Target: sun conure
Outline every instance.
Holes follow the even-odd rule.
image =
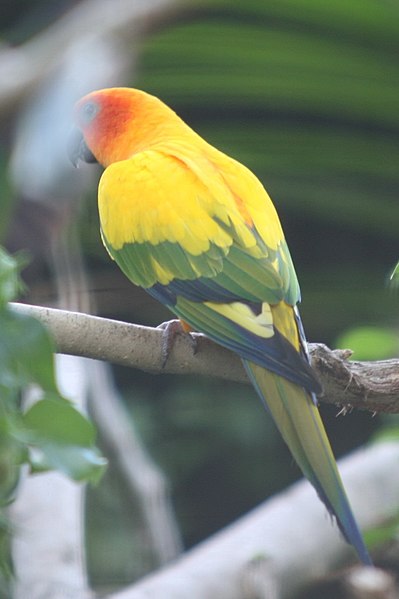
[[[205,141],[159,99],[142,91],[128,88],[111,88],[90,93],[78,102],[75,109],[75,120],[79,134],[70,150],[73,161],[99,162],[105,169],[99,184],[98,199],[102,238],[107,250],[130,280],[145,289],[193,329],[201,332],[239,355],[255,388],[267,406],[298,464],[336,520],[347,541],[353,545],[361,561],[369,565],[371,561],[348,501],[316,403],[316,394],[322,391],[308,360],[304,335],[297,307],[300,291],[290,255],[276,211],[264,187],[250,170]]]

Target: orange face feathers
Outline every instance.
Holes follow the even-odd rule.
[[[175,113],[157,98],[139,90],[128,88],[110,88],[92,92],[81,99],[75,107],[74,115],[76,124],[83,134],[87,144],[98,161],[105,166],[115,162],[129,158],[135,153],[151,145],[155,140],[159,141],[162,136],[162,130],[168,128],[168,123],[183,123]]]
[[[116,160],[125,159],[128,151],[125,147],[127,143],[132,143],[126,133],[131,128],[134,121],[134,103],[130,94],[123,94],[117,89],[106,89],[88,94],[79,101],[75,108],[75,120],[76,124],[83,134],[87,144],[97,159],[101,164],[106,165]]]
[[[129,97],[124,96],[116,92],[110,93],[111,89],[98,92],[93,92],[80,100],[75,109],[75,115],[77,124],[86,134],[95,138],[96,136],[109,137],[123,133],[129,121],[133,116],[133,107]]]

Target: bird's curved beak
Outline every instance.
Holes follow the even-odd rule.
[[[74,167],[78,167],[79,161],[83,161],[87,163],[96,163],[97,160],[88,147],[85,142],[83,136],[81,132],[78,128],[74,128],[71,133],[68,142],[67,147],[67,151],[69,158],[72,163]]]

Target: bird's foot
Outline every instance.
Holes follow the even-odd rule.
[[[164,368],[175,343],[177,335],[184,335],[189,341],[194,355],[197,353],[198,347],[197,339],[191,335],[189,326],[185,322],[178,319],[174,319],[162,323],[156,327],[163,330],[161,354],[162,354],[162,362],[161,367]]]

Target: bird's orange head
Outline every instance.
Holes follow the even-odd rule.
[[[80,99],[74,109],[74,119],[78,130],[71,142],[70,151],[71,160],[75,165],[80,159],[90,162],[97,161],[104,166],[128,158],[137,152],[148,148],[161,141],[175,129],[185,125],[177,115],[159,99],[142,91],[130,88],[108,88],[92,92]]]

